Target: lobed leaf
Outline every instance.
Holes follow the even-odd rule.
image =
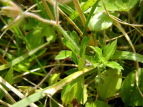
[[[62,101],[65,105],[69,104],[74,100],[76,99],[79,103],[84,104],[87,100],[87,92],[86,94],[87,90],[87,89],[83,83],[83,79],[78,79],[78,81],[76,81],[73,83],[71,83],[64,87],[62,91]]]
[[[121,71],[116,69],[111,69],[104,71],[101,75],[100,77],[103,79],[103,83],[98,84],[97,89],[97,91],[100,97],[105,100],[105,99],[113,96],[113,94],[114,96],[116,92],[120,89],[122,81]]]
[[[143,98],[139,92],[139,90],[138,90],[136,85],[136,81],[135,78],[136,80],[135,72],[133,72],[129,74],[125,79],[123,83],[121,88],[121,92],[119,93],[121,93],[121,97],[124,103],[128,106],[142,106],[143,104]],[[139,75],[138,79],[139,77],[139,82],[138,82],[140,90],[141,90],[142,93],[143,91],[143,83],[142,85],[143,81],[143,69],[139,69],[139,73],[138,77]]]
[[[131,0],[104,0],[104,3],[108,11],[128,11],[134,7],[139,1],[140,0],[133,0],[135,1]],[[100,12],[105,10],[103,6],[102,0],[100,0],[98,8],[96,11],[96,12]]]

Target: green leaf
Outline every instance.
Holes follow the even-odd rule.
[[[97,100],[94,102],[90,102],[92,103],[88,102],[86,103],[85,107],[112,107],[106,103],[102,101]]]
[[[115,51],[115,52],[111,58],[112,59],[121,59],[128,60],[137,61],[143,63],[143,55],[136,53],[125,51]]]
[[[116,49],[117,40],[114,41],[110,44],[106,45],[103,50],[103,56],[106,61],[110,59],[110,58],[114,53]]]
[[[25,30],[30,30],[34,28],[32,27],[37,27],[37,26],[39,23],[40,22],[35,19],[30,17],[26,17],[26,20],[23,21],[20,26]],[[27,20],[28,20],[28,21],[27,22]]]
[[[60,73],[55,73],[49,77],[48,81],[49,85],[53,85],[55,82],[56,84],[60,76]]]
[[[7,63],[7,64],[0,65],[0,70],[3,70],[11,67],[19,63],[25,59],[32,55],[38,51],[42,48],[49,44],[50,43],[46,43],[34,49],[29,52],[14,59],[12,61]]]
[[[35,29],[30,32],[26,35],[26,40],[24,40],[28,43],[26,43],[28,51],[29,50],[33,49],[43,44],[44,42],[44,37],[46,37],[46,39],[48,42],[52,42],[55,41],[56,37],[55,30],[56,29],[52,28],[52,26],[45,24],[41,23],[35,27]],[[35,54],[38,56],[42,54],[47,50],[45,49],[44,49],[39,52]]]
[[[57,33],[56,35],[55,30],[53,26],[47,24],[43,24],[43,22],[41,26],[43,27],[41,28],[42,30],[41,34],[47,38],[45,39],[49,42],[54,42],[55,41],[57,36],[56,37]]]
[[[121,93],[121,97],[124,103],[128,106],[142,106],[143,104],[143,98],[140,94],[138,89],[137,88],[136,84],[136,80],[135,76],[136,78],[135,74],[136,76],[135,72],[133,72],[129,74],[125,79],[123,83],[121,88],[121,92],[119,93]],[[140,89],[143,94],[143,83],[142,85],[143,81],[143,69],[139,69],[139,83],[138,81],[139,87]]]
[[[105,71],[101,74],[100,78],[101,77],[102,78],[104,82],[99,84],[98,83],[97,90],[97,91],[99,95],[102,99],[105,99],[113,96],[113,94],[114,96],[116,92],[120,89],[122,81],[121,71],[116,69],[110,69]]]
[[[96,58],[99,57],[95,55],[94,57],[90,56],[87,56],[86,54],[86,60],[87,60],[96,68],[98,64],[99,61],[100,60]]]
[[[73,99],[74,97],[74,93],[77,93],[75,92],[74,91],[74,87],[77,87],[75,83],[75,86],[73,87],[69,84],[63,88],[61,96],[62,102],[66,105],[70,103]]]
[[[79,103],[84,104],[87,100],[87,91],[86,86],[83,85],[83,79],[77,79],[79,80],[73,83],[71,83],[64,87],[62,91],[62,101],[65,105],[69,104],[75,99],[77,99]]]
[[[80,49],[80,57],[78,65],[79,70],[83,69],[85,64],[85,53],[86,47],[88,44],[90,40],[90,37],[84,37],[81,42]]]
[[[99,47],[95,47],[91,46],[89,47],[92,48],[97,55],[98,59],[102,58],[102,51]]]
[[[0,88],[0,99],[2,99],[5,95],[5,94]],[[6,87],[4,85],[1,86]]]
[[[64,50],[62,51],[57,55],[55,59],[58,60],[64,59],[66,58],[70,58],[75,62],[73,63],[78,64],[78,59],[76,55],[74,55],[76,54],[71,51],[67,50]]]
[[[30,32],[26,35],[26,40],[25,40],[28,51],[29,50],[35,49],[37,47],[43,44],[44,42],[44,33],[43,29],[39,28]],[[35,54],[38,56],[39,56],[45,52],[46,50],[47,49],[43,49],[37,53]]]
[[[81,7],[82,11],[84,12],[93,6],[98,0],[89,0],[85,2]],[[79,14],[78,13],[76,9],[71,15],[70,18],[73,20],[77,18]]]
[[[104,81],[101,77],[97,76],[96,76],[94,80],[95,86],[96,88],[99,84],[103,84],[104,82]]]
[[[134,7],[139,1],[140,0],[133,0],[135,1],[131,0],[116,0],[115,3],[115,4],[118,8],[119,9],[121,10],[119,11],[128,11]]]
[[[78,65],[78,62],[79,60],[76,54],[72,52],[72,57],[71,57],[74,62],[74,63]]]
[[[108,11],[128,11],[134,7],[139,1],[140,0],[133,0],[135,1],[131,0],[104,0],[104,3]],[[97,10],[96,11],[96,12],[100,12],[105,10],[103,6],[103,4],[101,0],[99,3],[99,6]]]
[[[119,69],[120,70],[124,68],[121,66],[121,65],[114,61],[110,61],[105,65],[107,66],[114,69]]]
[[[68,84],[72,81],[73,81],[81,76],[86,75],[92,72],[95,72],[95,69],[92,67],[87,67],[89,68],[84,68],[83,70],[76,72],[70,75],[59,81],[51,86],[47,87],[44,89],[40,90],[37,92],[21,100],[10,106],[11,107],[18,107],[22,105],[24,107],[25,107],[34,102],[39,101],[39,99],[44,98],[42,97],[47,96],[42,92],[48,91],[52,92],[49,94],[53,95],[54,94],[64,86]]]
[[[8,72],[6,74],[4,78],[9,84],[12,84],[13,82],[13,68],[10,68]],[[0,89],[0,99],[2,99],[4,97],[5,93]],[[8,88],[2,84],[1,83],[2,87],[4,87],[7,91],[8,89]]]
[[[84,68],[85,62],[84,58],[83,57],[79,59],[78,64],[78,69],[81,70]]]
[[[61,51],[58,55],[57,55],[55,59],[58,60],[56,59],[60,60],[58,59],[63,59],[68,58],[72,56],[72,51],[66,50]]]
[[[79,38],[78,34],[74,31],[70,34],[71,39],[74,41],[77,46],[78,48],[79,46]]]
[[[4,78],[9,84],[12,84],[13,82],[13,68],[9,68],[11,69],[9,70]]]
[[[78,35],[74,32],[70,33],[69,31],[69,34],[70,36],[63,38],[62,42],[70,49],[76,54],[79,54],[79,46],[78,39],[79,41]]]
[[[91,30],[95,31],[99,31],[104,30],[108,28],[112,25],[113,21],[114,20],[110,18],[107,14],[100,12],[101,13],[96,13],[90,20],[88,25]],[[114,14],[115,16],[115,13]]]
[[[86,33],[88,25],[91,18],[94,12],[97,7],[99,0],[92,6],[92,7],[88,15],[86,23],[83,30],[83,36],[87,35],[87,31]]]
[[[36,29],[38,30],[34,30],[27,34],[26,36],[27,42],[28,40],[29,45],[28,49],[33,49],[43,44],[44,42],[43,36],[41,36],[41,32],[42,34],[41,29]]]
[[[118,7],[113,3],[117,0],[104,0],[104,3],[108,11],[118,11],[119,10]],[[94,12],[103,12],[105,10],[103,5],[102,0],[100,0],[98,4],[97,10]]]
[[[91,46],[89,47],[92,48],[94,50],[95,54],[95,55],[91,57],[87,56],[86,57],[87,60],[92,63],[93,66],[96,67],[98,62],[99,64],[101,60],[102,61],[105,59],[103,58],[102,57],[102,51],[99,47],[95,47]],[[104,62],[105,62],[105,61],[104,60]]]
[[[23,71],[21,72],[26,71],[27,71],[29,67],[31,62],[32,62],[33,58],[32,57],[28,59],[26,59],[22,61],[13,67],[18,71],[20,72]]]
[[[72,8],[65,4],[61,4],[59,5],[60,9],[62,9],[66,14],[71,15],[74,11]]]
[[[49,42],[54,42],[56,39],[56,35],[53,29],[54,28],[50,28],[46,30],[47,35],[44,36],[46,36],[46,40]]]

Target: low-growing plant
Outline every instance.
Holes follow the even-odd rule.
[[[0,59],[1,64],[0,67],[1,72],[0,75],[0,103],[4,106],[17,107],[21,106],[24,107],[28,106],[35,107],[47,106],[52,107],[79,107],[83,106],[88,107],[109,107],[113,106],[117,107],[122,106],[143,106],[143,89],[142,80],[143,73],[142,65],[143,61],[142,44],[142,36],[143,36],[141,27],[143,27],[141,17],[142,19],[142,0],[62,0],[37,0],[28,2],[5,0],[0,0],[1,4],[0,19],[1,26],[0,47],[1,45],[0,54],[1,52]]]

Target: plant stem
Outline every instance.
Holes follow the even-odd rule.
[[[78,27],[66,14],[59,8],[58,9],[60,14],[64,16],[64,18],[66,18],[69,22],[72,26],[73,24],[73,26],[77,31],[80,35],[81,38],[83,34],[82,32]],[[50,4],[54,6],[54,3],[52,1],[48,0],[47,0]]]
[[[0,85],[0,89],[5,93],[5,97],[12,103],[16,103],[16,102],[13,98],[1,84]]]
[[[32,17],[42,22],[47,23],[54,25],[56,25],[56,22],[51,20],[44,19],[37,15],[33,13],[27,12],[23,12],[24,17],[25,16]]]
[[[45,8],[45,9],[47,12],[49,16],[53,21],[54,19],[54,17],[50,9],[45,0],[42,0],[42,3]]]
[[[44,97],[47,95],[48,96],[50,95],[51,96],[53,95],[64,86],[69,83],[75,80],[81,76],[84,76],[85,74],[87,75],[89,73],[94,72],[94,68],[93,67],[90,67],[86,68],[82,69],[84,70],[78,71],[66,77],[60,81],[54,84],[53,85],[39,91],[38,92],[31,95],[10,106],[11,107],[18,107],[22,104],[23,107],[25,107],[34,102],[35,102]]]
[[[76,29],[80,36],[81,38],[83,34],[82,32],[78,27],[66,14],[60,9],[59,8],[59,13],[60,11],[61,15],[65,16],[63,17],[66,18],[69,23]]]
[[[86,24],[86,19],[83,13],[78,0],[73,0],[75,7],[78,12],[83,24],[84,27]]]
[[[22,99],[26,97],[22,94],[22,93],[12,86],[0,76],[0,83],[1,83],[11,90],[12,91]],[[36,107],[38,106],[33,103],[30,103],[30,106],[32,107]]]

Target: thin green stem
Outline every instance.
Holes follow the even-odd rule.
[[[42,22],[54,25],[56,25],[56,22],[51,20],[44,19],[37,15],[33,13],[27,12],[23,12],[24,17],[25,16],[32,17]]]
[[[87,35],[86,34],[86,30],[88,26],[88,24],[93,14],[95,9],[96,9],[98,2],[96,2],[93,6],[90,12],[85,25],[83,32],[83,36]]]

